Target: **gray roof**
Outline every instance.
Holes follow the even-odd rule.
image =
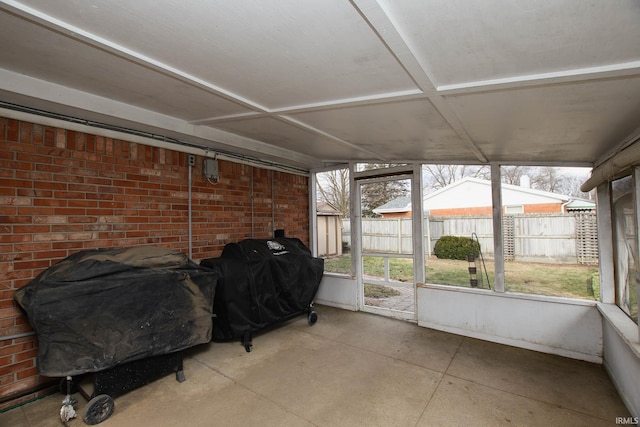
[[[403,196],[405,197],[400,197],[392,200],[372,210],[377,213],[383,211],[405,211],[410,208],[411,204],[411,196]]]

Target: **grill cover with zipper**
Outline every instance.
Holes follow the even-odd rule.
[[[37,361],[40,374],[54,377],[96,372],[127,362],[176,351],[210,341],[212,328],[212,305],[219,272],[199,266],[182,253],[151,246],[120,249],[100,249],[80,251],[51,266],[14,294],[14,298],[24,310],[38,337],[39,347]]]

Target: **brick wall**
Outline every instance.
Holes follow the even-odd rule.
[[[434,209],[430,211],[430,214],[434,216],[453,216],[476,215],[492,215],[492,206],[486,206],[484,207],[457,208],[443,209]],[[527,204],[523,205],[524,213],[528,214],[543,213],[556,213],[563,212],[562,203],[548,203],[542,204]],[[504,214],[504,207],[503,212]]]
[[[2,338],[31,332],[28,321],[13,301],[13,293],[49,266],[75,252],[87,248],[155,245],[188,252],[188,176],[187,155],[171,150],[9,119],[0,117],[0,403],[0,410],[37,396],[35,389],[52,380],[38,376],[36,367],[37,339],[33,335],[10,339]],[[286,229],[286,236],[299,238],[308,244],[309,227],[308,178],[219,160],[220,181],[216,184],[207,183],[202,174],[203,157],[197,157],[192,172],[192,251],[194,260],[219,256],[224,244],[247,238],[269,238],[273,229]]]
[[[524,205],[524,213],[555,213],[566,212],[561,203],[557,203],[535,204]]]
[[[410,218],[412,217],[412,213],[413,212],[410,211],[406,212],[402,212],[386,213],[382,214],[382,217],[386,219],[401,218]]]
[[[478,207],[460,208],[438,209],[434,209],[430,210],[429,214],[433,216],[457,216],[480,215],[492,215],[492,206],[487,206],[485,207]]]

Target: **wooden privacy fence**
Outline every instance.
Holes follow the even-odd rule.
[[[504,216],[503,239],[505,260],[581,264],[598,264],[598,249],[596,219],[594,211],[563,214],[520,214]],[[425,217],[425,253],[432,255],[435,244],[440,237],[448,235],[471,237],[472,233],[476,234],[485,257],[493,258],[493,234],[492,217],[488,215],[456,217],[431,216]],[[373,252],[398,253],[412,253],[411,218],[371,218],[362,220],[363,250]],[[350,245],[350,223],[343,220],[343,241]]]

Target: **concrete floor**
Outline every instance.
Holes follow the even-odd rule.
[[[255,336],[253,352],[247,354],[239,342],[208,344],[188,350],[185,359],[186,382],[179,383],[170,375],[115,399],[115,412],[101,426],[398,426],[496,426],[585,426],[616,425],[616,418],[629,415],[602,366],[491,343],[423,328],[414,324],[370,314],[316,306],[319,319],[316,325],[308,326],[305,317],[300,317],[266,333]],[[56,394],[0,414],[0,426],[61,426],[58,414],[63,396]],[[76,408],[81,418],[86,401],[80,396]],[[70,426],[81,426],[85,423],[79,418],[71,421]]]

